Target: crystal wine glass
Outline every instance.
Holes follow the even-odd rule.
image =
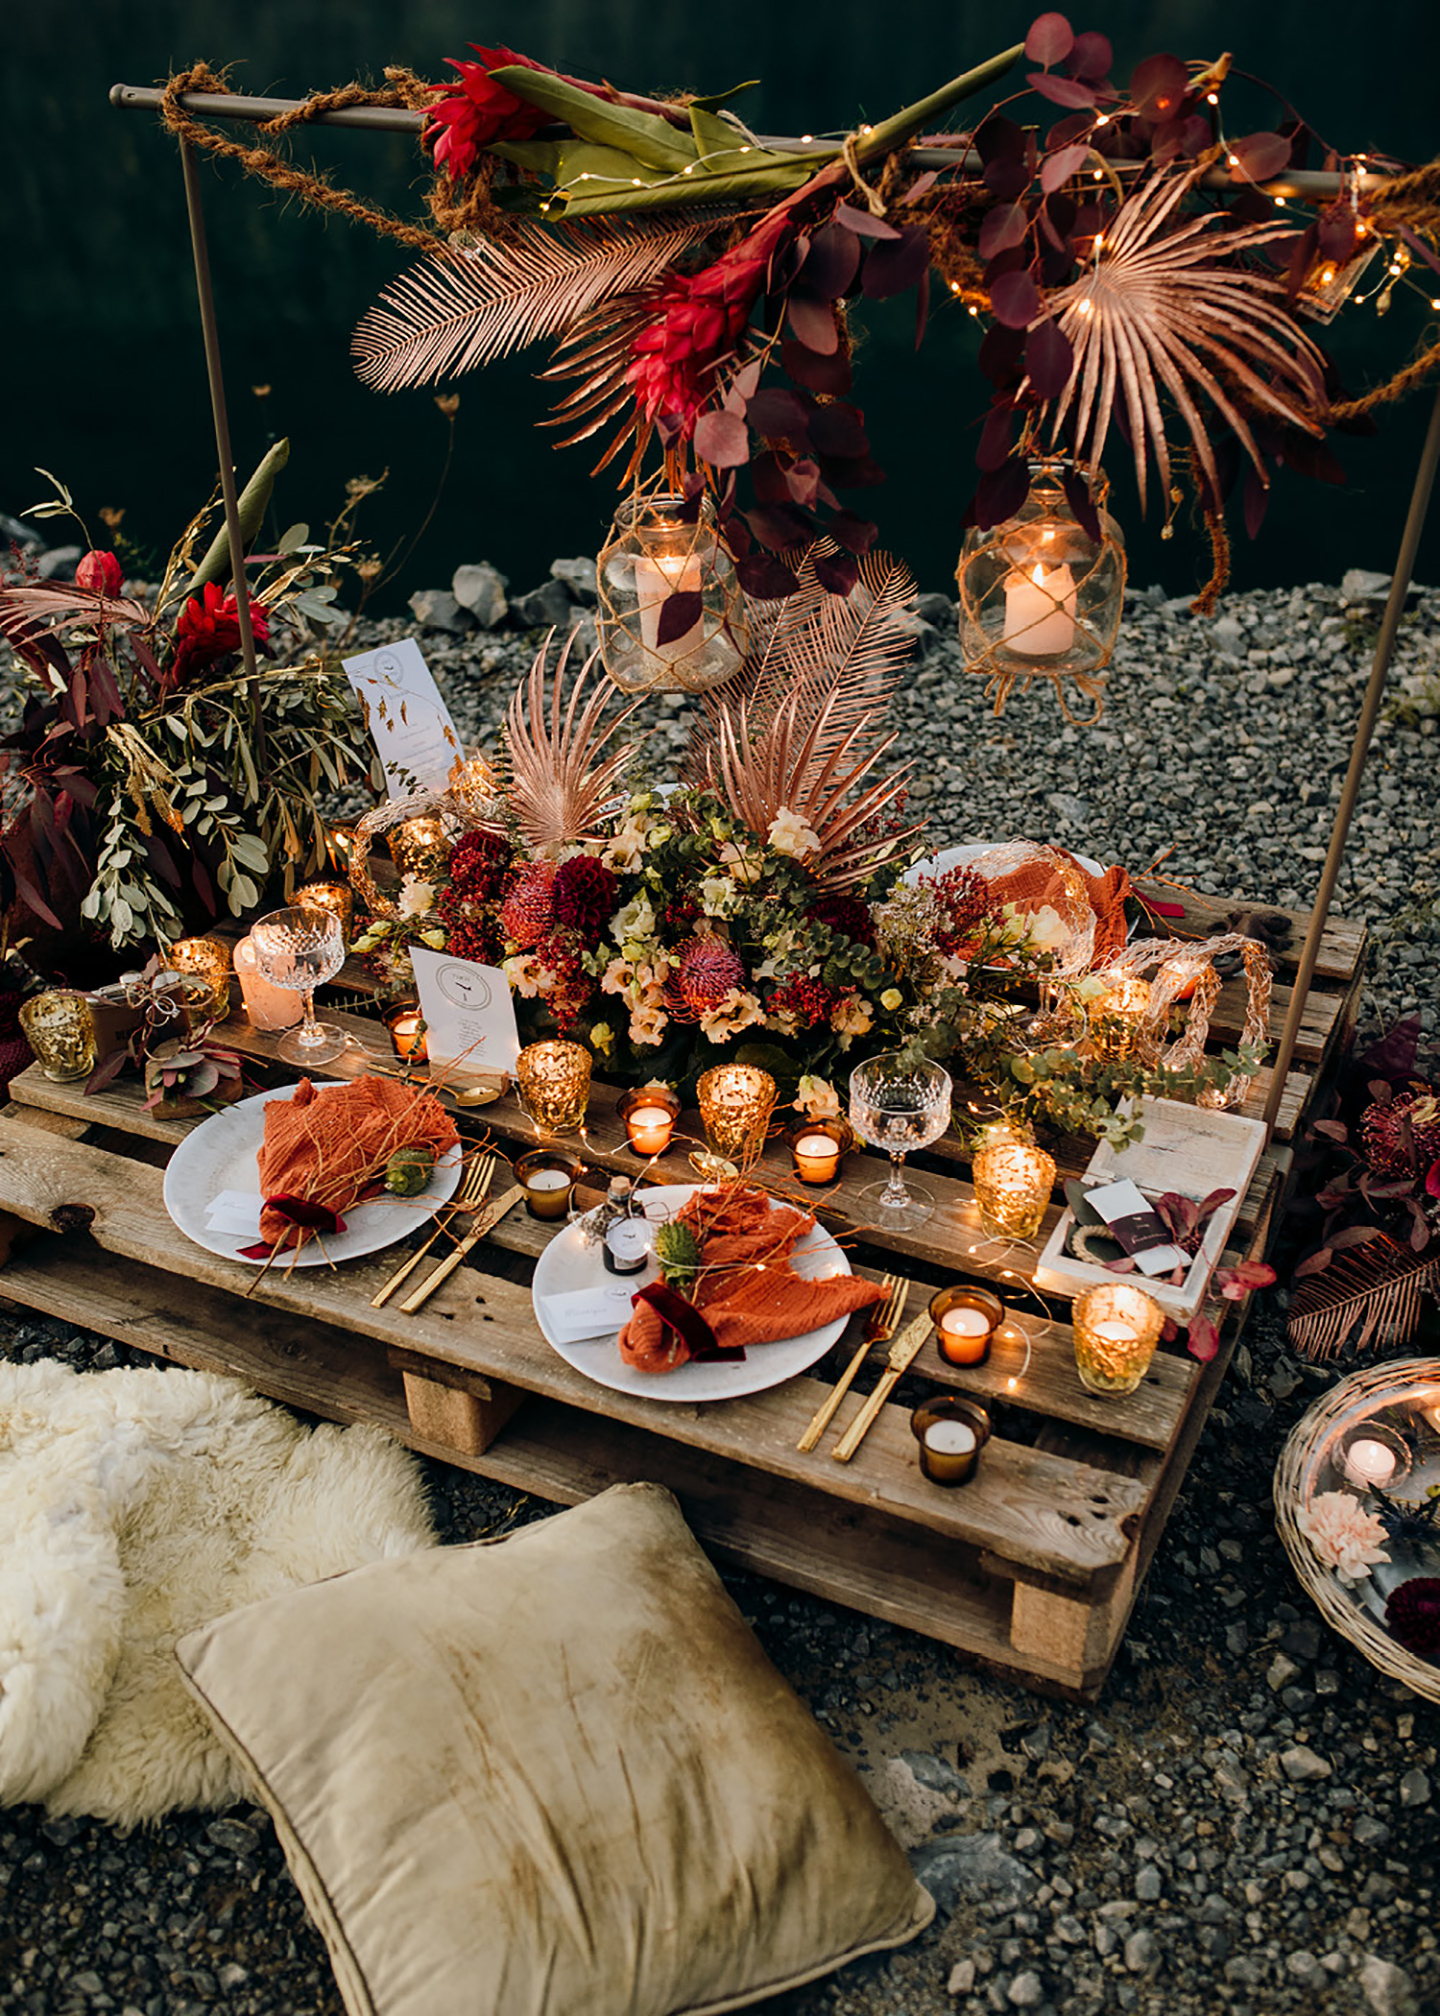
[[[888,1181],[871,1185],[859,1194],[872,1201],[876,1222],[888,1229],[907,1230],[924,1221],[933,1208],[933,1195],[920,1185],[908,1190],[903,1175],[904,1156],[941,1138],[951,1121],[952,1080],[938,1064],[897,1051],[883,1052],[854,1069],[849,1080],[850,1122],[861,1139],[889,1154],[892,1166]]]
[[[276,1053],[287,1062],[304,1067],[327,1062],[343,1053],[349,1040],[339,1027],[315,1020],[313,990],[341,970],[345,957],[341,920],[337,914],[316,907],[294,906],[272,912],[252,927],[251,941],[261,977],[276,987],[304,995],[303,1022],[279,1041]]]

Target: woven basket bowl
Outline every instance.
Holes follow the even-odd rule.
[[[1297,1516],[1319,1490],[1338,1488],[1330,1463],[1342,1436],[1382,1408],[1440,1409],[1440,1358],[1389,1361],[1346,1377],[1306,1412],[1289,1437],[1276,1467],[1273,1489],[1276,1525],[1298,1578],[1328,1623],[1374,1666],[1427,1700],[1440,1701],[1440,1667],[1411,1654],[1390,1636],[1350,1590],[1316,1558],[1297,1523]]]

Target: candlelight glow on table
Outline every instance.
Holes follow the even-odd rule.
[[[85,996],[73,990],[50,989],[32,997],[19,1008],[19,1022],[46,1078],[58,1083],[87,1077],[96,1067],[97,1049],[93,1019]]]
[[[1411,1453],[1397,1432],[1381,1422],[1367,1421],[1360,1424],[1343,1439],[1339,1452],[1339,1463],[1346,1481],[1357,1488],[1388,1491],[1404,1479],[1411,1467]]]
[[[425,1061],[427,1057],[424,1016],[418,1006],[413,1003],[404,1003],[391,1010],[385,1018],[395,1053],[401,1060]]]
[[[789,1137],[794,1171],[800,1181],[816,1186],[832,1184],[837,1180],[841,1156],[854,1140],[849,1130],[842,1121],[817,1121],[808,1119],[792,1129]]]
[[[581,1045],[554,1038],[530,1045],[520,1051],[516,1065],[516,1088],[523,1107],[540,1132],[551,1134],[582,1127],[588,1100],[592,1064],[591,1053]]]
[[[274,985],[260,973],[255,947],[249,935],[235,946],[233,957],[234,968],[240,987],[245,1014],[252,1027],[261,1031],[274,1031],[292,1028],[300,1021],[304,1006],[295,991]]]
[[[1092,1393],[1119,1397],[1134,1392],[1146,1375],[1163,1327],[1164,1314],[1153,1298],[1129,1282],[1119,1280],[1087,1289],[1075,1299],[1072,1314],[1076,1368],[1082,1384]]]
[[[1028,1141],[1001,1139],[978,1150],[973,1157],[972,1174],[976,1201],[983,1229],[992,1236],[1010,1239],[1031,1239],[1040,1231],[1056,1177],[1056,1164],[1051,1156]]]
[[[406,820],[386,833],[386,841],[396,868],[402,876],[412,875],[421,880],[439,880],[452,850],[450,834],[445,821],[437,816],[421,815]]]

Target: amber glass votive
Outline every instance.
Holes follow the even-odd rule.
[[[516,1064],[516,1084],[521,1103],[536,1127],[546,1134],[581,1127],[588,1101],[592,1061],[590,1052],[579,1044],[552,1038],[521,1049]]]
[[[205,1019],[225,1020],[230,1013],[230,976],[232,969],[232,956],[228,946],[210,936],[178,940],[166,950],[165,961],[171,969],[201,979],[206,985]]]
[[[1149,1367],[1164,1324],[1164,1313],[1152,1297],[1131,1283],[1119,1280],[1085,1289],[1074,1301],[1072,1317],[1077,1372],[1083,1385],[1092,1393],[1120,1397],[1135,1392]]]
[[[706,1137],[717,1156],[739,1163],[753,1160],[761,1151],[777,1094],[776,1082],[770,1074],[753,1066],[727,1063],[707,1070],[697,1081],[697,1099]]]
[[[1056,1165],[1051,1155],[1029,1143],[1013,1140],[999,1142],[975,1152],[972,1165],[974,1190],[982,1226],[992,1236],[1019,1239],[1033,1238],[1040,1230],[1056,1177]]]
[[[422,880],[435,881],[441,878],[452,851],[452,844],[445,822],[437,816],[422,815],[407,820],[387,832],[385,838],[395,865],[401,876],[412,875]]]
[[[936,1345],[939,1355],[951,1365],[972,1366],[984,1363],[988,1359],[994,1334],[1004,1320],[1005,1308],[998,1296],[982,1287],[955,1285],[938,1292],[929,1305],[930,1316],[936,1327]]]
[[[19,1023],[46,1078],[56,1082],[66,1082],[89,1076],[97,1064],[97,1042],[90,1004],[84,995],[74,990],[49,989],[27,1000],[19,1010]]]
[[[666,1086],[650,1085],[626,1092],[617,1104],[617,1113],[626,1129],[628,1147],[638,1155],[649,1157],[662,1153],[670,1147],[674,1129],[683,1110],[678,1096]]]
[[[911,1418],[911,1429],[919,1445],[919,1463],[923,1475],[930,1481],[950,1489],[971,1482],[978,1467],[980,1454],[992,1431],[989,1413],[980,1404],[962,1396],[948,1395],[934,1398],[916,1409]]]
[[[840,1160],[847,1149],[854,1145],[854,1135],[847,1122],[835,1120],[804,1120],[791,1129],[788,1137],[796,1176],[803,1182],[817,1186],[834,1183],[838,1179]]]
[[[583,1172],[581,1163],[576,1159],[547,1150],[538,1150],[519,1156],[514,1163],[516,1180],[524,1190],[527,1211],[534,1217],[545,1220],[556,1220],[567,1217],[575,1184]]]
[[[1137,975],[1115,974],[1106,993],[1099,997],[1090,1011],[1090,1044],[1097,1057],[1110,1062],[1123,1061],[1134,1054],[1149,1013],[1151,995],[1149,983]]]
[[[294,900],[297,905],[322,908],[339,917],[344,945],[348,953],[352,935],[354,904],[354,892],[347,881],[325,879],[305,884],[296,890]]]
[[[386,1013],[385,1020],[395,1053],[400,1059],[421,1062],[427,1059],[424,1018],[419,1006],[412,1002],[400,1004]]]

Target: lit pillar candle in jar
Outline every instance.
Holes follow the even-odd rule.
[[[397,1058],[419,1062],[427,1059],[424,1019],[419,1007],[406,1005],[394,1010],[385,1018]]]
[[[1019,1140],[1001,1141],[975,1152],[972,1164],[975,1197],[983,1229],[991,1236],[1022,1240],[1033,1238],[1040,1230],[1056,1176],[1056,1165],[1052,1157],[1034,1145]]]
[[[336,916],[340,920],[342,938],[347,952],[352,934],[354,895],[348,882],[336,880],[320,880],[303,885],[296,890],[295,901],[297,905],[321,908]]]
[[[911,1430],[919,1445],[919,1461],[922,1474],[931,1482],[951,1488],[969,1483],[976,1473],[980,1453],[991,1432],[990,1416],[980,1404],[960,1396],[944,1396],[923,1404],[911,1417]]]
[[[581,1172],[581,1164],[576,1160],[542,1151],[520,1156],[514,1164],[516,1178],[524,1190],[527,1212],[538,1220],[558,1220],[568,1215],[574,1186]]]
[[[1035,657],[1055,655],[1069,650],[1074,642],[1077,590],[1070,568],[1062,563],[1047,570],[1038,560],[1030,571],[1015,567],[1006,579],[1003,643],[1010,652]]]
[[[1148,982],[1138,975],[1121,973],[1105,976],[1112,983],[1090,1010],[1090,1040],[1095,1054],[1104,1061],[1122,1061],[1134,1054],[1149,1015],[1151,994]]]
[[[683,633],[661,644],[658,634],[662,608],[671,595],[699,593],[704,590],[704,559],[694,551],[669,554],[642,554],[635,557],[634,580],[640,619],[640,637],[643,648],[664,664],[677,664],[702,648],[705,640],[703,615]],[[682,535],[689,528],[676,528]]]
[[[248,936],[235,946],[233,954],[234,969],[239,983],[246,1016],[253,1028],[263,1031],[277,1031],[293,1027],[301,1021],[304,1012],[302,995],[298,991],[276,987],[260,974],[253,945]]]
[[[1082,1385],[1095,1394],[1120,1397],[1133,1393],[1143,1381],[1163,1329],[1164,1313],[1152,1297],[1131,1283],[1116,1281],[1087,1288],[1076,1298],[1072,1313],[1076,1369]]]
[[[625,1094],[616,1109],[625,1127],[629,1148],[638,1155],[651,1156],[660,1154],[669,1148],[681,1108],[679,1098],[666,1086],[652,1084]]]

